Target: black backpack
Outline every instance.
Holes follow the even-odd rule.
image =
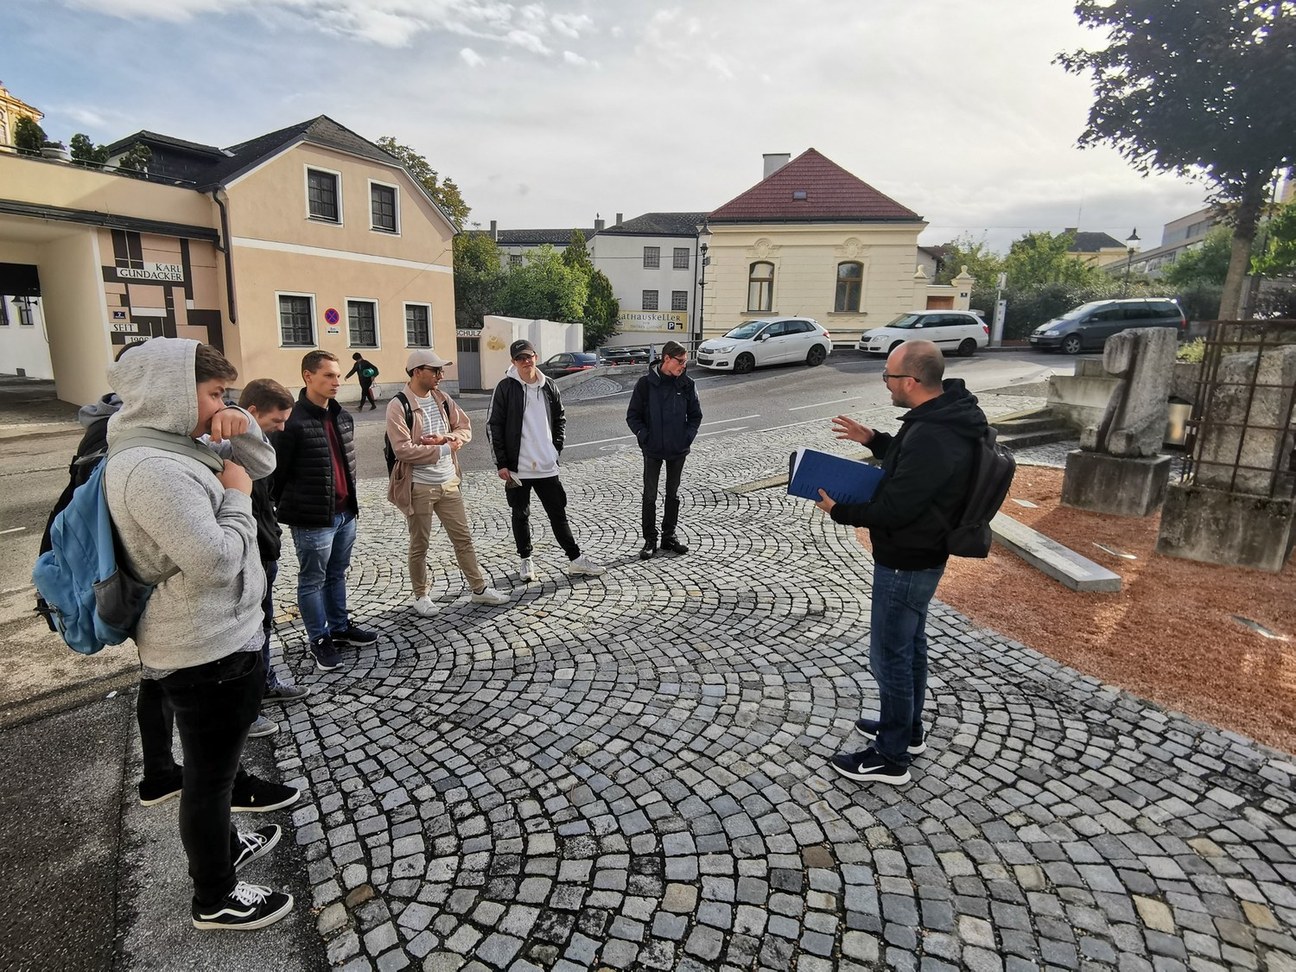
[[[989,426],[982,438],[974,445],[973,462],[966,501],[957,521],[950,529],[947,538],[947,552],[954,557],[987,558],[992,545],[992,534],[990,522],[999,510],[1007,496],[1015,474],[1016,462],[1011,450],[997,442],[997,431]]]
[[[389,478],[397,460],[389,438],[385,433],[384,438],[384,457],[386,462]],[[397,393],[394,398],[400,401],[402,405],[407,426],[412,432],[412,413],[411,404],[403,391]],[[449,427],[451,414],[448,396],[444,404],[447,420],[447,428]]]

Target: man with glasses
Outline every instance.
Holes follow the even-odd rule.
[[[438,386],[448,363],[430,350],[414,350],[405,363],[409,384],[388,403],[386,411],[387,437],[396,459],[391,472],[388,499],[406,516],[409,533],[408,565],[415,613],[427,617],[436,611],[428,594],[427,549],[434,513],[451,541],[457,563],[471,589],[470,602],[491,605],[507,604],[509,597],[490,586],[480,568],[471,536],[461,489],[461,470],[457,453],[472,437],[470,419]]]
[[[566,495],[559,477],[559,457],[564,443],[565,415],[557,386],[538,369],[535,347],[527,340],[516,340],[510,345],[511,366],[495,388],[488,417],[488,430],[499,478],[505,482],[507,500],[512,513],[512,528],[520,561],[519,579],[526,581],[538,579],[532,558],[533,549],[529,515],[530,494],[533,490],[540,499],[556,539],[569,559],[568,574],[597,576],[605,570],[582,553],[572,534],[566,515]]]
[[[655,520],[657,498],[662,467],[666,466],[666,490],[660,536],[662,549],[680,555],[688,553],[688,547],[679,540],[676,533],[680,503],[678,493],[684,463],[702,421],[702,413],[694,381],[685,374],[688,356],[687,349],[673,339],[663,345],[661,359],[636,383],[626,414],[627,425],[636,437],[644,458],[642,514],[643,547],[639,559],[652,559],[658,548],[658,533]]]
[[[856,729],[870,745],[861,752],[838,753],[829,762],[837,772],[858,782],[909,783],[912,759],[926,750],[922,717],[927,681],[926,613],[948,559],[947,536],[966,499],[973,468],[974,449],[988,428],[986,417],[961,379],[943,380],[944,363],[941,351],[930,341],[910,341],[890,353],[883,377],[894,406],[908,408],[895,435],[876,431],[843,415],[832,420],[838,438],[865,444],[881,461],[885,475],[871,501],[857,504],[836,503],[821,489],[817,506],[839,524],[869,528],[874,560],[870,637],[870,666],[879,688],[879,719],[857,719]]]

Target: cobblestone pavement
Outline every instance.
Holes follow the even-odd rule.
[[[433,538],[435,618],[418,618],[406,609],[404,526],[378,482],[368,482],[350,588],[354,617],[382,632],[377,646],[345,655],[344,671],[320,676],[307,664],[299,624],[286,618],[278,629],[289,668],[319,694],[290,713],[278,757],[285,779],[308,789],[293,819],[331,963],[349,969],[780,969],[1296,969],[1293,758],[1149,704],[1068,669],[937,604],[932,607],[929,747],[906,788],[858,785],[833,774],[825,760],[841,748],[861,748],[852,720],[875,709],[875,686],[866,665],[870,560],[849,534],[779,488],[739,492],[731,488],[782,472],[795,445],[836,446],[827,425],[702,438],[685,468],[682,528],[689,554],[638,561],[639,454],[622,451],[574,465],[563,474],[578,540],[610,569],[602,578],[569,578],[536,503],[538,583],[519,583],[502,490],[486,476],[465,485],[481,561],[513,599],[504,609],[469,605],[444,537]],[[894,409],[859,412],[861,420],[893,428]],[[1020,409],[1023,399],[987,397],[989,412]]]

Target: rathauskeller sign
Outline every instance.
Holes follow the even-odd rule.
[[[688,315],[686,311],[651,311],[638,310],[634,311],[623,311],[618,318],[619,329],[634,331],[656,331],[685,332],[688,328]]]

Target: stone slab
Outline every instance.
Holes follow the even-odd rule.
[[[1161,554],[1215,564],[1250,567],[1276,573],[1283,569],[1296,542],[1296,502],[1290,499],[1276,499],[1232,493],[1195,484],[1172,484],[1167,490],[1156,550]]]
[[[1125,517],[1145,517],[1159,508],[1164,500],[1171,460],[1169,456],[1146,458],[1119,457],[1100,452],[1076,450],[1067,455],[1061,501],[1063,505],[1089,511]]]
[[[995,539],[1032,565],[1072,590],[1099,592],[1119,592],[1122,584],[1121,577],[1042,534],[1002,513],[998,513],[990,523]]]

